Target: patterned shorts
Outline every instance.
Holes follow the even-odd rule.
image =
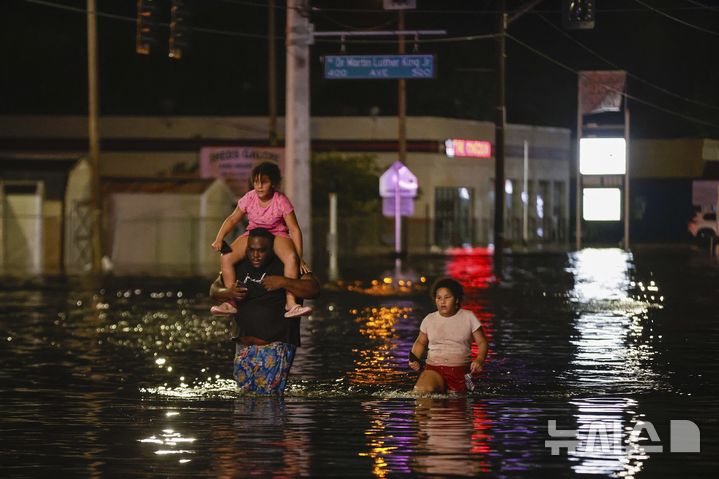
[[[274,342],[267,345],[249,345],[237,344],[234,362],[234,370],[233,374],[241,393],[274,394],[282,394],[286,385],[286,381],[295,355],[296,346],[280,342]]]

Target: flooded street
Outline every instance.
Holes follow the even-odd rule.
[[[491,257],[481,254],[426,258],[411,261],[411,287],[383,287],[392,268],[390,260],[346,266],[342,285],[325,287],[311,318],[303,320],[302,338],[285,397],[244,397],[236,394],[232,374],[231,320],[209,315],[208,279],[108,278],[98,285],[81,279],[3,280],[0,295],[0,378],[3,413],[0,423],[0,476],[31,477],[62,472],[70,477],[324,477],[462,476],[467,477],[714,477],[719,463],[719,366],[719,261],[687,248],[655,248],[629,253],[616,249],[586,249],[576,253],[508,255],[506,278],[499,286],[492,279]],[[410,391],[417,376],[407,366],[407,355],[423,317],[434,309],[426,285],[444,273],[459,279],[465,285],[466,304],[481,321],[491,349],[475,391],[468,396],[415,397]],[[701,452],[677,452],[692,441],[672,421],[692,421],[701,432]],[[553,456],[553,440],[574,442]]]

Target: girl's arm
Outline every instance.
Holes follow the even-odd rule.
[[[300,267],[299,269],[300,275],[310,272],[309,266],[304,262],[303,255],[303,240],[302,233],[300,228],[294,210],[283,217],[288,227],[291,239],[295,247],[300,263]]]
[[[428,345],[428,337],[426,333],[420,331],[418,336],[412,347],[411,351],[417,358],[421,358],[425,351]],[[415,371],[419,370],[420,366],[419,362],[415,361],[409,361],[409,367]]]
[[[472,333],[474,340],[477,345],[477,356],[470,366],[471,373],[479,373],[482,369],[482,364],[487,354],[488,348],[488,344],[483,334],[481,327]]]
[[[238,205],[233,212],[225,219],[220,228],[217,234],[215,241],[210,246],[216,251],[220,251],[223,239],[236,224],[241,220],[245,213]]]

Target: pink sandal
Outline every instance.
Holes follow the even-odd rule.
[[[210,310],[211,314],[219,315],[228,314],[233,314],[237,313],[237,310],[233,304],[229,302],[225,302],[219,305],[212,306]]]
[[[310,315],[314,309],[308,306],[303,306],[296,304],[285,313],[284,316],[286,318],[292,318]]]

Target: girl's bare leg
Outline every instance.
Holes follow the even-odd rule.
[[[274,240],[274,251],[278,258],[283,262],[284,268],[284,276],[290,278],[296,279],[299,275],[298,257],[293,243],[290,238],[276,236]],[[286,302],[287,310],[297,305],[295,296],[288,291],[286,294]]]
[[[414,391],[422,393],[446,393],[446,385],[444,380],[438,372],[431,370],[426,370],[421,373],[414,387]]]
[[[224,286],[229,287],[233,286],[236,280],[235,265],[236,263],[245,257],[247,241],[247,237],[239,236],[231,245],[232,252],[230,252],[221,256],[221,270]]]

